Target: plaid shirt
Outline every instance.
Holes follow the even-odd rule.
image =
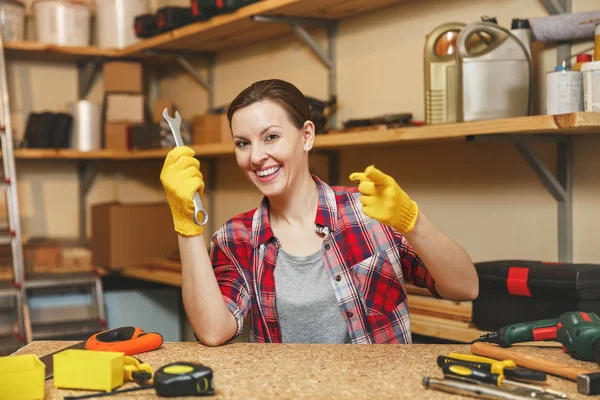
[[[318,186],[319,199],[315,222],[315,231],[324,235],[322,250],[324,263],[353,343],[411,343],[410,324],[406,295],[405,281],[420,287],[427,287],[435,297],[440,297],[436,291],[433,279],[421,260],[408,243],[398,232],[365,215],[359,200],[360,194],[356,188],[330,187],[317,177],[313,177]],[[250,311],[252,322],[251,341],[263,343],[280,343],[282,339],[277,316],[274,274],[280,241],[273,234],[269,221],[268,201],[265,197],[259,207],[251,211],[235,216],[223,225],[212,237],[211,258],[214,271],[224,299],[237,322],[236,338],[241,332],[245,318]]]

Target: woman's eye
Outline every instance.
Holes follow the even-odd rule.
[[[280,136],[277,134],[273,133],[268,135],[267,134],[266,140],[274,140],[278,138]]]
[[[235,143],[236,147],[242,148],[243,147],[247,146],[248,144],[248,142],[243,140],[240,140]]]

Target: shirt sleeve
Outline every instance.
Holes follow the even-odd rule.
[[[430,274],[421,258],[415,252],[406,239],[399,233],[394,230],[394,233],[399,244],[399,255],[401,262],[403,271],[406,281],[418,287],[427,288],[434,297],[439,298],[443,297],[437,292],[435,282],[431,274]]]
[[[247,315],[250,308],[250,300],[249,289],[246,283],[248,281],[246,273],[239,261],[245,259],[238,254],[239,249],[233,248],[220,240],[220,233],[216,232],[212,239],[210,255],[214,273],[222,295],[224,300],[235,319],[237,324],[237,329],[235,334],[229,341],[233,340],[239,336],[243,329],[243,322]]]

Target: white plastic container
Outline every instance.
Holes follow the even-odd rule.
[[[104,48],[123,48],[136,43],[140,40],[135,34],[134,25],[135,17],[142,14],[149,13],[149,6],[147,0],[96,0],[96,19],[95,34],[98,46]]]
[[[583,111],[583,100],[582,73],[579,71],[568,70],[558,65],[555,70],[546,74],[546,115],[553,115],[562,114]]]
[[[584,111],[600,111],[600,61],[582,63],[581,70],[583,78]]]
[[[25,14],[26,12],[24,3],[20,0],[0,0],[0,28],[3,40],[6,42],[13,41],[20,41],[24,40],[25,26]]]
[[[91,9],[87,4],[81,1],[73,0],[36,0],[32,6],[34,14],[38,42],[66,46],[90,46],[90,31]]]
[[[81,100],[69,105],[69,111],[73,117],[73,121],[71,135],[71,148],[84,152],[89,151],[97,150],[101,148],[102,116],[102,105],[86,100]]]

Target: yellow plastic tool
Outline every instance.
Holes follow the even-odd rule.
[[[32,354],[28,355],[19,355],[0,357],[0,398],[19,400],[39,400],[44,399],[45,393],[44,387],[45,383],[45,364],[35,355]]]
[[[490,364],[490,373],[498,374],[504,377],[504,368],[514,368],[517,366],[515,362],[511,360],[502,360],[502,361],[490,358],[468,354],[455,353],[451,353],[447,356],[454,358],[472,362],[478,362],[488,364]]]
[[[92,390],[109,392],[123,384],[124,380],[124,353],[120,352],[92,351],[75,349],[69,349],[53,355],[54,369],[54,384],[55,388]]]
[[[151,383],[152,379],[152,375],[153,371],[150,365],[142,362],[139,360],[131,356],[124,356],[124,381],[137,381],[142,382]]]

